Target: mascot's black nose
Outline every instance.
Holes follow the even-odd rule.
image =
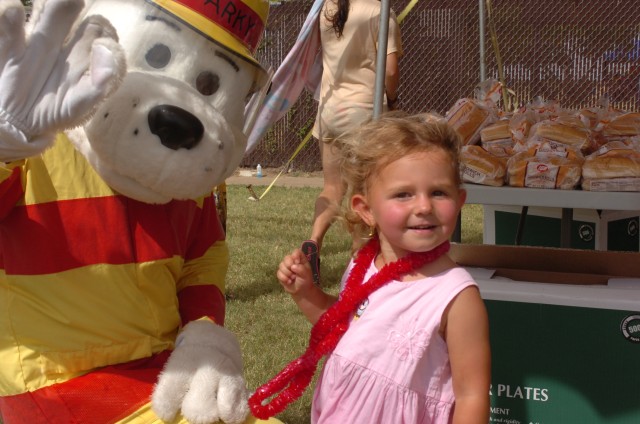
[[[176,150],[180,148],[190,149],[197,145],[202,139],[204,132],[204,127],[199,119],[189,112],[181,108],[171,105],[160,105],[152,108],[148,115],[148,121],[151,132],[159,137],[163,145],[171,149]]]

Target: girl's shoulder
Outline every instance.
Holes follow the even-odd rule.
[[[464,268],[457,265],[450,267],[443,270],[439,273],[426,278],[427,281],[431,281],[431,284],[436,287],[436,291],[438,292],[441,299],[444,304],[448,304],[456,298],[461,292],[470,287],[477,287],[478,286],[472,275]]]
[[[460,266],[447,255],[445,254],[435,261],[424,266],[419,272],[426,277],[440,277],[445,276],[449,278],[468,278],[474,280],[467,270]]]

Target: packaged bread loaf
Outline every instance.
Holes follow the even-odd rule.
[[[624,112],[612,107],[610,101],[609,96],[606,94],[599,98],[594,106],[583,108],[578,111],[577,115],[586,127],[595,132],[599,133],[602,129],[603,126],[616,116]]]
[[[509,185],[515,187],[525,187],[555,189],[573,189],[579,184],[582,172],[582,160],[574,157],[573,158],[549,154],[533,155],[526,151],[515,154],[509,159],[507,165],[507,177]]]
[[[508,138],[511,138],[511,134],[509,126],[509,119],[501,119],[483,128],[480,132],[481,141],[484,142],[491,141]]]
[[[501,84],[495,79],[489,79],[480,83],[474,90],[474,98],[463,98],[458,100],[450,110],[446,113],[445,118],[460,136],[462,145],[477,144],[480,140],[480,130],[497,120],[499,112],[496,103],[500,99],[501,91]]]
[[[457,101],[453,107],[446,115],[446,120],[454,129],[460,137],[463,145],[476,144],[480,139],[480,130],[495,120],[495,114],[490,108],[475,100],[468,98],[464,98]]]
[[[640,112],[628,112],[626,113],[618,114],[614,116],[608,121],[603,124],[601,134],[606,141],[615,141],[625,137],[640,135]]]
[[[460,169],[462,180],[466,182],[484,185],[497,186],[501,186],[505,184],[506,163],[507,158],[497,157],[488,152],[480,146],[476,145],[468,145],[461,148],[460,159],[461,164]]]
[[[489,125],[481,130],[480,133],[481,146],[488,152],[496,156],[503,157],[510,157],[513,153],[513,147],[514,143],[510,128],[510,120],[503,118],[494,123]]]
[[[583,177],[589,180],[610,178],[634,177],[640,177],[640,151],[633,142],[614,141],[606,144],[595,152],[585,158],[583,166]]]
[[[565,123],[552,120],[545,120],[535,124],[531,129],[530,133],[530,137],[536,137],[540,139],[549,140],[575,147],[584,153],[589,153],[593,148],[593,143],[590,130],[582,125],[578,126],[570,125]]]

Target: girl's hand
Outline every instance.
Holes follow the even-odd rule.
[[[305,316],[311,324],[315,324],[321,315],[336,301],[336,297],[328,294],[314,284],[311,267],[305,255],[300,249],[296,249],[290,254],[285,257],[280,264],[277,273],[277,277],[280,283],[286,292],[290,294],[300,310]]]
[[[285,291],[293,295],[297,294],[301,291],[313,285],[313,280],[311,267],[306,257],[300,249],[297,249],[283,259],[278,268],[277,277],[280,283],[283,287]]]

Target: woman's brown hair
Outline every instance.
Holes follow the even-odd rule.
[[[329,15],[329,10],[327,9],[325,13],[325,16],[328,21],[331,22],[333,30],[336,34],[337,38],[341,38],[346,22],[347,22],[350,6],[349,0],[337,0],[337,8],[332,15]]]

